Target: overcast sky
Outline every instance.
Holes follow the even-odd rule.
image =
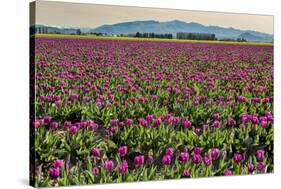
[[[225,27],[231,27],[239,29],[247,29],[273,34],[273,16],[261,15],[238,14],[196,11],[169,9],[147,8],[122,6],[100,5],[95,4],[73,3],[38,1],[36,3],[36,24],[42,24],[54,26],[69,27],[90,27],[94,28],[106,24],[111,24],[130,21],[143,20],[169,21],[177,19],[187,22],[197,22],[206,26],[213,25]]]

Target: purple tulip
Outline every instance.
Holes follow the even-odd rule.
[[[258,116],[254,115],[252,117],[252,121],[254,124],[258,123],[259,119],[258,120]]]
[[[61,168],[63,164],[63,160],[61,160],[57,159],[59,160],[54,160],[53,163],[53,167],[58,168],[56,167]]]
[[[122,128],[126,125],[125,124],[124,122],[119,122],[119,124],[118,124],[120,128]]]
[[[273,116],[272,115],[268,115],[267,118],[267,119],[269,122],[273,122]]]
[[[94,148],[93,150],[92,148],[91,154],[95,157],[100,157],[100,150],[98,148]]]
[[[262,128],[266,128],[267,126],[267,121],[263,120],[260,122],[260,124]]]
[[[216,113],[214,115],[214,119],[217,120],[218,120],[220,116],[218,115],[220,114]]]
[[[217,128],[218,128],[220,123],[218,123],[220,122],[216,120],[216,122],[215,120],[213,126]]]
[[[174,125],[175,124],[179,124],[180,122],[180,118],[178,117],[174,117],[173,120]]]
[[[182,174],[182,177],[190,177],[190,175],[189,170],[185,169]]]
[[[192,162],[196,164],[199,164],[202,160],[202,156],[199,154],[194,154],[192,158]]]
[[[201,154],[202,153],[202,149],[199,147],[194,147],[193,151],[195,155],[196,154]]]
[[[125,174],[128,169],[128,164],[126,160],[122,160],[119,170],[119,171],[121,174]]]
[[[252,173],[254,170],[254,165],[250,163],[250,165],[249,163],[247,167],[248,169],[248,173]]]
[[[182,152],[184,153],[180,153],[179,156],[179,161],[186,162],[188,161],[189,157],[189,156],[188,152]]]
[[[39,128],[41,125],[40,121],[38,120],[34,120],[32,123],[35,128]]]
[[[271,116],[271,112],[265,112],[265,115],[266,117]]]
[[[161,118],[155,118],[157,119],[153,119],[153,124],[156,126],[162,125],[161,124],[162,121]]]
[[[127,119],[126,122],[127,125],[130,126],[133,124],[133,120],[131,119]]]
[[[112,133],[116,133],[117,129],[117,126],[114,126],[110,127],[111,134]]]
[[[224,176],[232,176],[232,171],[231,170],[227,170],[224,172]]]
[[[71,126],[69,129],[69,131],[73,134],[75,134],[77,131],[78,130],[76,126]]]
[[[265,155],[265,151],[260,149],[261,150],[257,150],[255,155],[256,155],[257,160],[259,161],[263,161]]]
[[[68,101],[67,104],[67,106],[72,106],[72,102],[70,101]]]
[[[53,122],[50,124],[50,128],[55,129],[59,128],[58,127],[58,123],[57,122]]]
[[[246,115],[242,115],[241,118],[242,123],[246,123],[248,120],[248,116]]]
[[[243,159],[243,155],[241,153],[237,152],[235,154],[234,152],[233,159],[235,163],[240,163]]]
[[[258,162],[256,166],[258,171],[261,172],[264,170],[264,163],[262,162]]]
[[[137,155],[139,156],[135,156],[134,161],[135,165],[143,165],[144,163],[144,156],[142,155]]]
[[[60,173],[61,171],[59,167],[54,167],[56,168],[51,168],[49,169],[49,173],[52,178],[56,178],[60,176]]]
[[[235,122],[235,120],[233,118],[229,117],[227,121],[228,126],[229,125],[233,125]]]
[[[97,167],[93,167],[92,170],[92,174],[96,176],[97,175],[99,174],[99,168]]]
[[[220,150],[217,148],[212,148],[211,151],[211,158],[214,160],[218,159],[220,155]]]
[[[171,164],[171,158],[172,160],[171,155],[164,155],[162,158],[161,162],[163,165],[167,165]]]
[[[127,146],[120,146],[118,150],[118,152],[120,155],[121,156],[125,156],[127,154],[128,150]]]
[[[69,128],[71,126],[71,122],[69,121],[65,121],[64,124],[65,127]]]
[[[174,148],[172,147],[170,147],[166,149],[165,154],[168,155],[172,156],[174,153]]]
[[[153,120],[153,115],[147,115],[146,118],[146,119],[150,124]]]
[[[204,156],[203,161],[206,166],[209,166],[211,163],[211,158],[208,156]]]
[[[103,164],[105,170],[109,171],[113,169],[114,167],[114,162],[111,160],[105,160]]]
[[[80,98],[79,97],[79,95],[77,94],[71,93],[73,94],[70,94],[69,98],[72,100]]]
[[[52,118],[49,116],[44,116],[44,118],[43,119],[45,124],[47,124],[51,123]]]
[[[191,121],[187,120],[184,120],[183,124],[184,126],[184,128],[191,128],[192,126],[192,125]]]
[[[113,119],[112,121],[111,119],[111,125],[113,126],[117,126],[118,122],[118,120],[117,119]]]
[[[140,125],[144,127],[147,127],[148,126],[148,122],[143,118],[140,118]]]

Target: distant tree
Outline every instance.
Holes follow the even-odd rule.
[[[153,33],[150,33],[149,37],[152,38],[156,37],[154,36],[156,35],[152,32]]]
[[[77,35],[81,35],[81,30],[79,29],[77,29],[76,33]]]
[[[247,40],[243,38],[237,38],[237,40],[235,41],[240,42],[247,42]]]
[[[141,37],[141,36],[140,32],[137,32],[135,36],[136,37]]]

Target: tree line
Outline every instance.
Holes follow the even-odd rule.
[[[141,38],[159,38],[172,39],[173,37],[173,35],[168,33],[163,33],[159,34],[153,33],[143,33],[137,32],[134,37]]]
[[[215,36],[215,34],[207,33],[193,33],[183,32],[179,32],[176,34],[176,38],[179,39],[197,40],[217,40]]]
[[[225,38],[217,39],[215,35],[216,34],[208,33],[199,33],[181,32],[177,32],[175,37],[176,39],[197,40],[211,40],[228,41],[247,42],[247,40],[243,38],[236,38],[238,39],[232,38]],[[130,34],[122,34],[116,35],[114,36],[123,37],[127,37],[146,38],[152,38],[173,39],[174,38],[173,34],[169,33],[156,33],[152,32],[148,33],[148,32],[143,33],[139,32],[134,33]],[[31,27],[30,29],[30,33],[46,33],[64,34],[58,31],[48,31],[48,27],[41,26],[39,27]],[[79,29],[75,30],[71,33],[68,34],[84,35],[88,35],[86,34],[88,33],[84,33]],[[105,33],[97,32],[90,32],[89,34],[99,36],[110,36]]]

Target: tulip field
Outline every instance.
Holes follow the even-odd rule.
[[[35,186],[40,187],[62,186],[172,179],[272,173],[273,169],[273,121],[274,117],[273,106],[273,45],[241,44],[207,43],[147,40],[129,40],[89,38],[35,37],[35,117],[31,125],[35,130],[34,143],[35,161],[33,166]]]

